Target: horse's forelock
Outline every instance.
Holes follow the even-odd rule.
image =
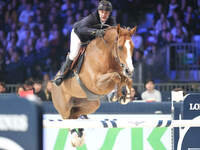
[[[126,35],[131,36],[131,28],[129,27],[124,27],[120,29],[121,33],[120,31],[120,35]]]
[[[129,27],[120,27],[120,32],[118,33],[117,29],[118,31],[117,26],[111,26],[107,28],[106,31],[107,34],[106,35],[111,39],[116,39],[114,38],[118,35],[119,36],[131,36],[132,35],[131,32],[131,28]]]
[[[117,27],[115,26],[111,26],[107,28],[106,31],[106,36],[110,37],[116,37],[117,35]],[[111,38],[111,39],[112,39],[113,38]]]

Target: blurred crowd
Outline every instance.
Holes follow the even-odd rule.
[[[52,101],[51,91],[52,87],[52,82],[50,81],[48,76],[46,74],[45,78],[46,77],[43,81],[39,80],[31,81],[33,80],[26,80],[24,84],[18,84],[15,90],[15,94],[19,95],[17,96],[25,97],[33,95],[37,96],[41,101]],[[162,95],[160,91],[156,89],[155,88],[155,84],[153,80],[149,79],[144,83],[145,89],[140,93],[138,90],[136,86],[133,86],[130,91],[130,96],[126,95],[128,94],[125,86],[124,88],[123,86],[122,91],[123,94],[128,96],[129,97],[127,101],[120,100],[119,102],[122,104],[126,104],[129,102],[141,101],[148,102],[162,102]],[[115,90],[112,90],[115,92],[111,92],[107,95],[101,98],[102,101],[110,102],[114,102],[114,95],[116,95]],[[5,83],[4,82],[0,82],[0,94],[7,93],[9,93],[9,91],[8,91]]]
[[[74,23],[90,13],[95,9],[98,4],[98,0],[32,0],[9,0],[3,1],[0,1],[0,73],[0,81],[4,81],[8,84],[15,84],[22,83],[30,78],[35,79],[42,79],[44,74],[48,73],[50,77],[53,77],[58,70],[61,63],[64,59],[68,51],[69,47],[69,36]],[[118,15],[116,9],[113,10],[113,15]],[[113,6],[115,9],[115,3],[117,8],[118,3],[113,1]],[[127,16],[125,11],[123,16]],[[117,16],[115,18],[123,18]]]
[[[0,0],[0,81],[3,81],[7,84],[25,84],[25,81],[44,81],[45,76],[51,79],[58,70],[62,61],[64,60],[69,48],[70,33],[74,23],[92,12],[96,7],[98,3],[98,0],[19,0]],[[153,69],[160,67],[155,67],[155,65],[159,65],[163,69],[161,61],[163,53],[161,48],[170,43],[194,42],[199,40],[200,30],[200,0],[192,0],[188,1],[184,0],[168,0],[164,1],[160,0],[156,1],[150,0],[128,0],[124,1],[110,0],[113,5],[113,10],[112,14],[122,26],[138,26],[137,32],[132,38],[135,45],[135,52],[133,58],[135,67],[141,62],[145,64],[147,73],[145,78],[155,78],[147,72],[152,72]],[[152,14],[152,22],[145,18],[146,14]]]
[[[144,23],[139,25],[140,28],[137,30],[137,34],[132,38],[135,45],[135,49],[134,62],[135,65],[142,63],[143,67],[143,71],[145,75],[144,78],[151,78],[160,82],[159,79],[165,82],[169,81],[165,78],[166,76],[166,51],[165,47],[172,43],[194,43],[200,41],[200,0],[192,0],[188,1],[184,0],[169,0],[165,1],[158,1],[154,6],[152,11],[148,12],[146,16],[147,18]],[[135,82],[139,81],[136,78]]]

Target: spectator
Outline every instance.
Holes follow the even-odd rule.
[[[0,42],[3,47],[6,47],[7,42],[6,41],[5,32],[2,30],[0,30]]]
[[[145,87],[146,89],[142,94],[141,96],[143,101],[144,100],[146,102],[160,102],[162,101],[161,96],[161,95],[160,91],[159,91],[155,89],[155,85],[153,80],[147,80],[146,84],[145,82]]]
[[[173,36],[173,41],[177,43],[180,43],[187,42],[187,37],[186,36],[180,28],[177,28],[176,31],[174,38]]]
[[[171,43],[173,43],[173,37],[171,33],[171,32],[168,31],[166,34],[166,40],[168,44]]]
[[[176,25],[176,21],[179,20],[180,20],[180,16],[177,11],[173,11],[173,12],[172,16],[168,18],[168,19],[170,23],[170,27],[174,27]]]
[[[18,48],[16,46],[18,39],[18,37],[16,31],[12,31],[8,33],[7,38],[7,43],[6,50],[10,49],[11,48],[15,48],[13,47]]]
[[[25,91],[32,90],[33,90],[33,86],[34,82],[33,83],[32,79],[28,79],[30,80],[26,80],[24,84],[24,89]]]
[[[132,40],[134,44],[134,49],[137,50],[142,50],[143,48],[143,37],[136,32],[132,37]]]
[[[177,1],[175,0],[170,0],[170,2],[168,10],[168,17],[167,15],[168,18],[172,16],[173,12],[174,10],[175,12],[175,9],[179,7]]]
[[[11,54],[11,58],[5,68],[6,73],[6,77],[5,75],[7,83],[17,84],[18,83],[23,83],[25,78],[25,71],[22,61],[20,59],[19,53],[15,51],[14,50]]]
[[[188,35],[187,29],[183,26],[181,21],[179,20],[176,21],[176,26],[172,28],[171,32],[173,36],[173,41],[176,42],[180,42],[178,41],[182,42],[184,41],[185,42]],[[181,41],[180,40],[181,38]]]
[[[48,82],[49,80],[50,82],[50,77],[48,73],[44,73],[42,81],[42,89],[45,90],[47,86]]]
[[[17,86],[16,93],[20,96],[22,92],[26,91],[25,90],[23,84],[21,84]]]
[[[139,50],[137,50],[135,51],[134,52],[133,58],[134,62],[133,60],[134,67],[133,78],[133,82],[136,83],[142,83],[143,79],[143,75],[142,70],[144,64],[143,57],[143,51]]]
[[[28,37],[29,39],[30,33],[28,26],[29,28],[29,26],[25,24],[21,26],[21,27],[17,32],[18,37],[17,46],[21,48],[22,48],[27,41]]]
[[[13,7],[11,3],[10,2],[7,6],[7,11],[5,13],[5,22],[8,22],[9,18],[10,20],[10,17],[13,22],[17,22],[17,13],[15,7],[14,9],[14,5]]]
[[[0,93],[6,93],[6,86],[4,82],[0,82]]]
[[[146,68],[144,69],[146,77],[143,78],[153,78],[154,80],[155,74],[159,73],[157,72],[156,71],[157,65],[160,65],[157,63],[158,59],[158,53],[159,55],[158,49],[155,44],[150,44],[152,45],[149,45],[145,51],[144,56],[144,64]]]
[[[43,31],[41,31],[40,36],[36,41],[35,47],[36,51],[40,51],[41,48],[47,47],[49,43],[48,44],[48,40],[47,33]]]
[[[187,6],[187,9],[185,13],[184,14],[184,23],[188,32],[189,32],[189,39],[191,39],[191,37],[194,33],[193,29],[195,29],[195,15],[193,11],[193,8],[191,6]]]
[[[23,52],[22,61],[25,68],[25,73],[26,71],[25,75],[26,73],[26,78],[31,78],[33,76],[34,70],[34,66],[36,62],[35,60],[35,56],[33,52],[31,52],[30,47],[28,45],[24,45],[23,48]]]
[[[44,90],[46,97],[47,101],[52,101],[52,97],[51,92],[52,85],[51,81],[48,81],[45,89]]]
[[[161,30],[162,32],[163,28],[167,29],[165,28],[170,28],[170,24],[167,18],[166,18],[164,13],[161,13],[160,18],[161,19],[158,19],[155,25],[156,36],[157,35],[160,33]]]
[[[158,3],[156,7],[156,12],[154,14],[154,23],[155,25],[158,19],[159,19],[161,14],[164,13],[163,5],[160,3]]]
[[[47,99],[45,93],[42,88],[42,82],[38,80],[34,82],[33,86],[34,90],[34,94],[38,96],[42,101],[46,101]]]
[[[61,6],[61,10],[64,11],[71,9],[74,9],[75,8],[75,4],[73,2],[72,4],[70,0],[63,0],[66,2]]]
[[[21,97],[25,97],[34,95],[34,92],[32,86],[33,83],[32,82],[27,80],[25,84],[22,84],[18,85],[16,92],[16,94],[20,96]]]
[[[34,12],[32,10],[32,5],[30,4],[26,4],[25,8],[26,6],[26,9],[21,12],[19,16],[19,22],[21,22],[23,24],[27,24],[29,20],[30,15],[31,16],[34,16]]]
[[[70,16],[68,17],[67,18],[66,24],[65,22],[63,29],[62,30],[62,32],[65,37],[70,35],[73,25],[74,21],[74,18],[72,16]]]
[[[131,101],[140,100],[142,100],[140,93],[137,91],[136,87],[132,87],[130,93],[130,97]]]

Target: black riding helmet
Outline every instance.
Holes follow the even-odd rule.
[[[112,11],[112,5],[109,1],[105,0],[102,0],[99,2],[98,9],[99,10],[111,11],[110,12]]]

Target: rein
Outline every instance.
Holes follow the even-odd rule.
[[[126,64],[122,63],[120,60],[119,54],[118,53],[118,49],[120,49],[118,46],[118,42],[119,36],[118,34],[114,42],[115,45],[114,46],[115,55],[117,56],[114,56],[115,60],[119,65],[122,70],[122,74],[130,78],[133,76],[127,73],[130,72],[129,69]]]
[[[117,36],[114,43],[115,45],[114,44],[114,49],[116,56],[114,56],[115,60],[119,65],[122,69],[123,71],[127,69],[128,67],[127,68],[126,64],[122,63],[120,60],[118,52],[118,43],[119,35],[117,35]]]

